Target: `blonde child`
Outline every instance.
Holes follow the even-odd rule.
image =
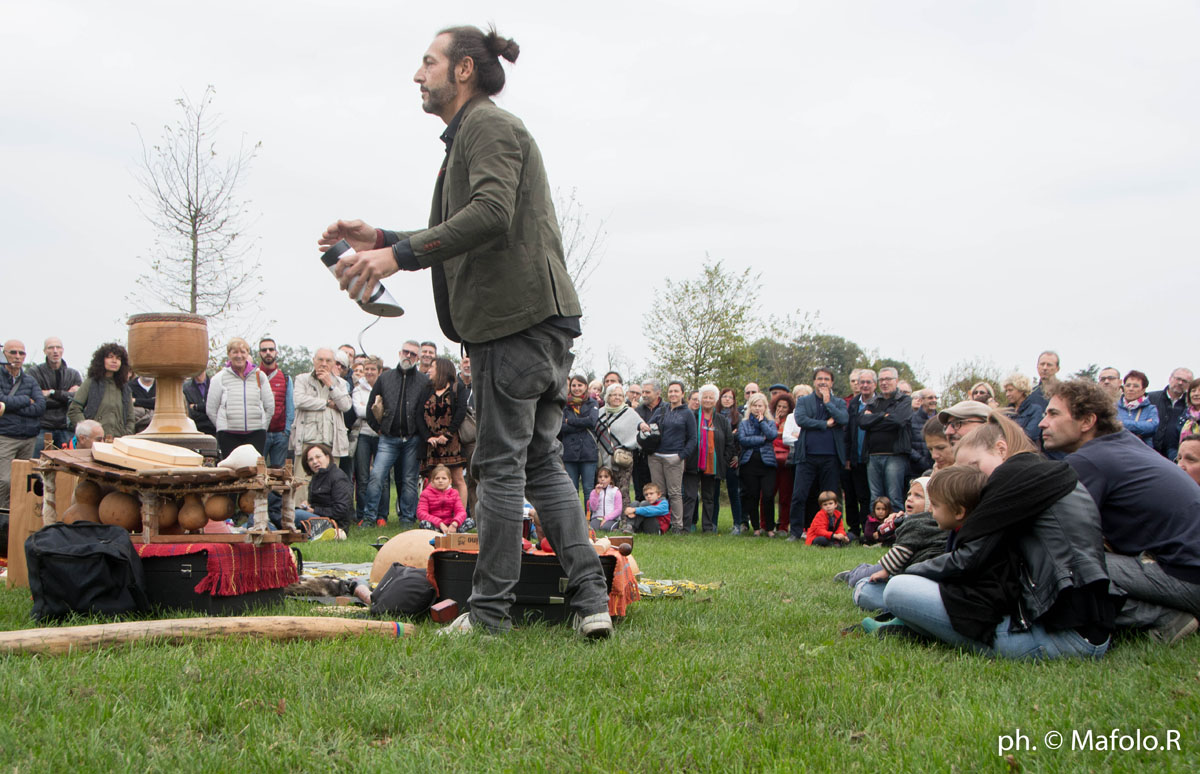
[[[599,531],[612,531],[616,528],[622,514],[622,497],[620,491],[613,483],[613,475],[611,470],[604,466],[597,471],[596,485],[588,500],[588,507],[591,529]]]
[[[430,482],[421,493],[417,508],[418,526],[423,529],[437,530],[445,534],[468,531],[474,528],[474,522],[468,518],[459,493],[451,485],[451,474],[449,468],[440,464],[431,469]]]
[[[644,501],[636,501],[624,509],[625,516],[633,520],[635,532],[650,534],[664,534],[670,526],[670,512],[668,502],[656,484],[649,482],[643,487]]]

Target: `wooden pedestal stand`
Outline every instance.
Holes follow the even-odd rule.
[[[57,450],[45,449],[36,467],[43,480],[42,520],[45,526],[58,522],[56,479],[60,472],[138,497],[141,503],[143,543],[292,543],[307,540],[306,536],[295,529],[294,492],[299,483],[293,478],[290,461],[281,469],[269,469],[261,456],[255,469],[232,470],[224,468],[176,468],[140,471],[127,470],[93,460],[91,450]],[[164,500],[181,498],[192,494],[204,497],[214,494],[232,495],[235,500],[248,491],[253,493],[255,505],[251,530],[245,533],[191,533],[168,535],[159,533],[159,507]],[[270,492],[280,493],[282,500],[282,531],[269,531],[268,496]],[[66,492],[64,500],[69,501],[71,494]]]

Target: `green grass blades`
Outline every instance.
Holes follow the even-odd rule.
[[[398,641],[372,637],[285,645],[231,639],[174,646],[150,643],[60,657],[0,657],[0,772],[425,772],[758,772],[1196,771],[1200,766],[1200,636],[1168,649],[1125,638],[1100,663],[1001,663],[937,646],[840,631],[864,617],[832,574],[879,557],[879,548],[818,549],[760,537],[637,537],[634,554],[646,577],[723,583],[720,588],[636,603],[609,642],[584,643],[565,626],[527,626],[505,637],[439,638],[431,621],[419,622],[416,636]],[[352,529],[349,541],[301,546],[307,561],[370,562],[376,535],[395,535],[394,527]],[[1166,741],[1168,731],[1179,731],[1179,750],[1072,750],[1073,732],[1093,731],[1091,747],[1114,729]],[[28,590],[0,591],[0,628],[30,628]],[[304,603],[290,602],[257,613],[317,614]],[[1053,732],[1063,733],[1062,747],[1052,750]]]

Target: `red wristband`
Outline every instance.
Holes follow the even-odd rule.
[[[382,230],[383,229],[375,228],[376,238],[375,243],[373,249],[382,249],[385,245],[384,234]]]

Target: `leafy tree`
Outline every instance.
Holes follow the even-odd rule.
[[[1092,381],[1097,381],[1100,368],[1098,364],[1092,363],[1085,367],[1075,372],[1072,378],[1086,379]]]
[[[291,378],[303,373],[313,371],[313,351],[305,346],[295,346],[277,343],[278,351],[278,364],[280,369]]]
[[[992,360],[977,356],[959,362],[952,366],[941,381],[945,385],[939,400],[939,406],[947,407],[963,400],[969,399],[970,388],[981,380],[991,384],[996,393],[996,400],[1002,407],[1007,403],[1001,387],[1002,381],[1006,375]]]
[[[218,151],[215,137],[221,123],[211,110],[215,89],[210,85],[197,104],[185,97],[175,101],[183,114],[175,125],[164,126],[161,140],[148,148],[143,138],[140,169],[134,173],[144,192],[136,202],[157,233],[147,272],[139,277],[128,301],[140,308],[159,307],[208,317],[214,349],[226,338],[219,329],[232,327],[230,318],[254,313],[263,294],[261,275],[243,262],[256,242],[243,231],[249,215],[248,202],[239,199],[238,192],[260,145],[247,149],[243,143],[229,156]],[[246,324],[244,330],[261,326]]]
[[[693,388],[707,382],[719,384],[735,384],[752,373],[753,357],[746,337],[755,321],[753,314],[760,286],[759,276],[746,269],[739,274],[725,270],[721,262],[711,263],[706,259],[697,278],[679,281],[666,279],[652,309],[643,316],[643,325],[653,356],[662,376],[680,379]]]
[[[873,370],[878,374],[881,369],[889,367],[896,368],[898,373],[898,380],[903,381],[907,381],[912,387],[914,392],[918,390],[923,389],[924,385],[912,367],[905,361],[888,358],[881,358],[877,357],[864,366]]]

